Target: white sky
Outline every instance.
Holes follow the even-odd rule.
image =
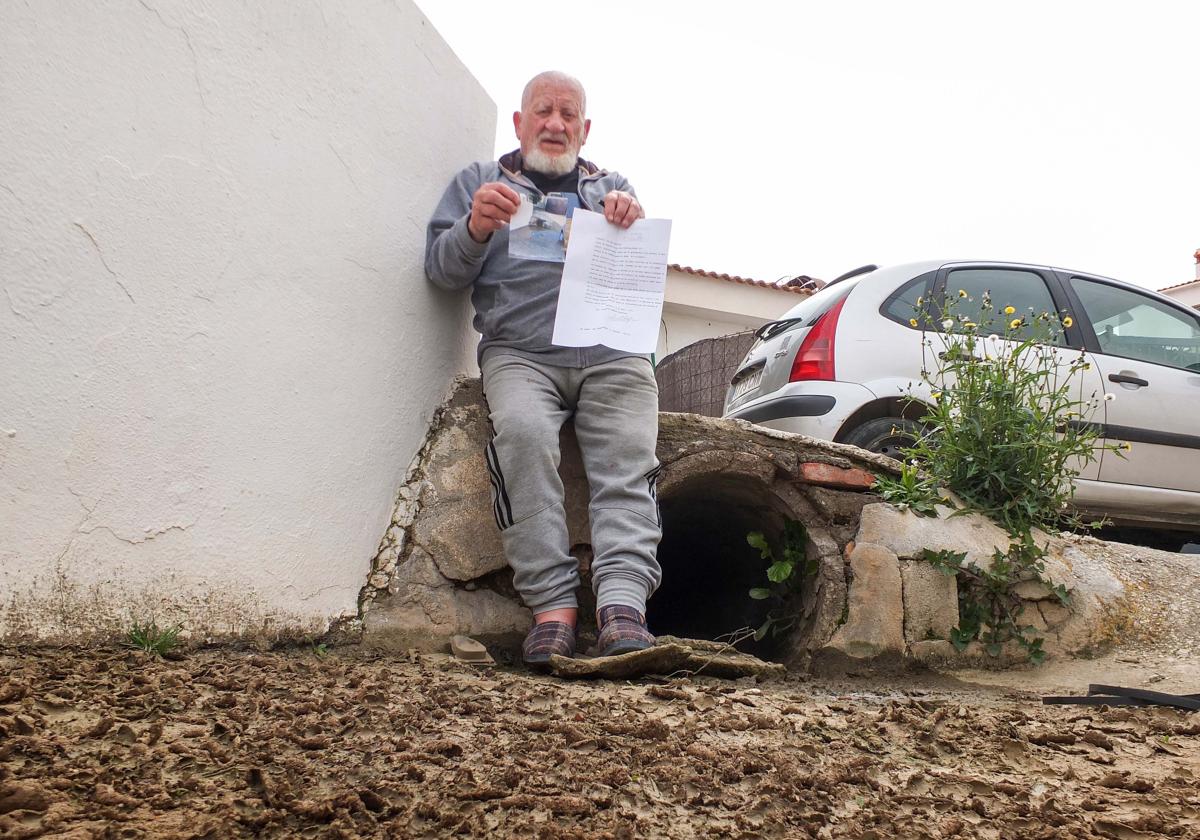
[[[978,258],[1050,263],[1159,288],[1195,279],[1193,251],[1200,246],[1200,3],[1174,2],[858,2],[675,1],[522,3],[415,0],[434,26],[498,104],[497,154],[517,147],[510,118],[527,78],[544,69],[562,69],[584,81],[593,126],[583,156],[630,178],[650,216],[674,219],[670,261],[765,280],[806,273],[826,280],[864,263],[888,264],[928,258]]]

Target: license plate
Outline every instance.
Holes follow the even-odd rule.
[[[734,384],[732,398],[737,399],[758,387],[761,381],[764,368],[759,368]]]

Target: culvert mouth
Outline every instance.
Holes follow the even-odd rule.
[[[769,562],[746,541],[750,532],[761,532],[777,556],[782,556],[785,523],[790,519],[806,525],[803,512],[796,511],[764,485],[736,476],[711,475],[695,477],[659,498],[664,531],[657,555],[664,574],[661,586],[647,606],[649,623],[657,634],[722,641],[737,640],[736,648],[763,658],[783,662],[804,646],[816,595],[815,578],[806,579],[786,601],[752,599],[750,589],[771,586],[765,573]],[[791,626],[766,634],[759,642],[749,636],[773,614]],[[808,556],[816,559],[814,546],[808,541]]]

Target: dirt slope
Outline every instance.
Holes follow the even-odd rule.
[[[1042,707],[1032,695],[936,680],[742,683],[714,680],[568,683],[499,668],[477,671],[439,655],[389,660],[346,648],[329,654],[202,651],[170,663],[120,651],[7,651],[0,665],[0,837],[648,837],[912,837],[1079,838],[1200,837],[1200,714],[1145,710]]]

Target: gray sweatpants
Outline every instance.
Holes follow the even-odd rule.
[[[533,613],[577,606],[578,563],[569,553],[563,485],[557,469],[560,461],[559,432],[565,420],[572,418],[590,488],[589,517],[593,552],[592,573],[598,608],[611,605],[629,606],[642,611],[662,578],[655,552],[662,533],[655,491],[658,394],[651,364],[645,358],[626,358],[581,369],[547,365],[495,349],[486,352],[480,368],[494,434],[486,452],[494,493],[494,510],[517,590]]]

